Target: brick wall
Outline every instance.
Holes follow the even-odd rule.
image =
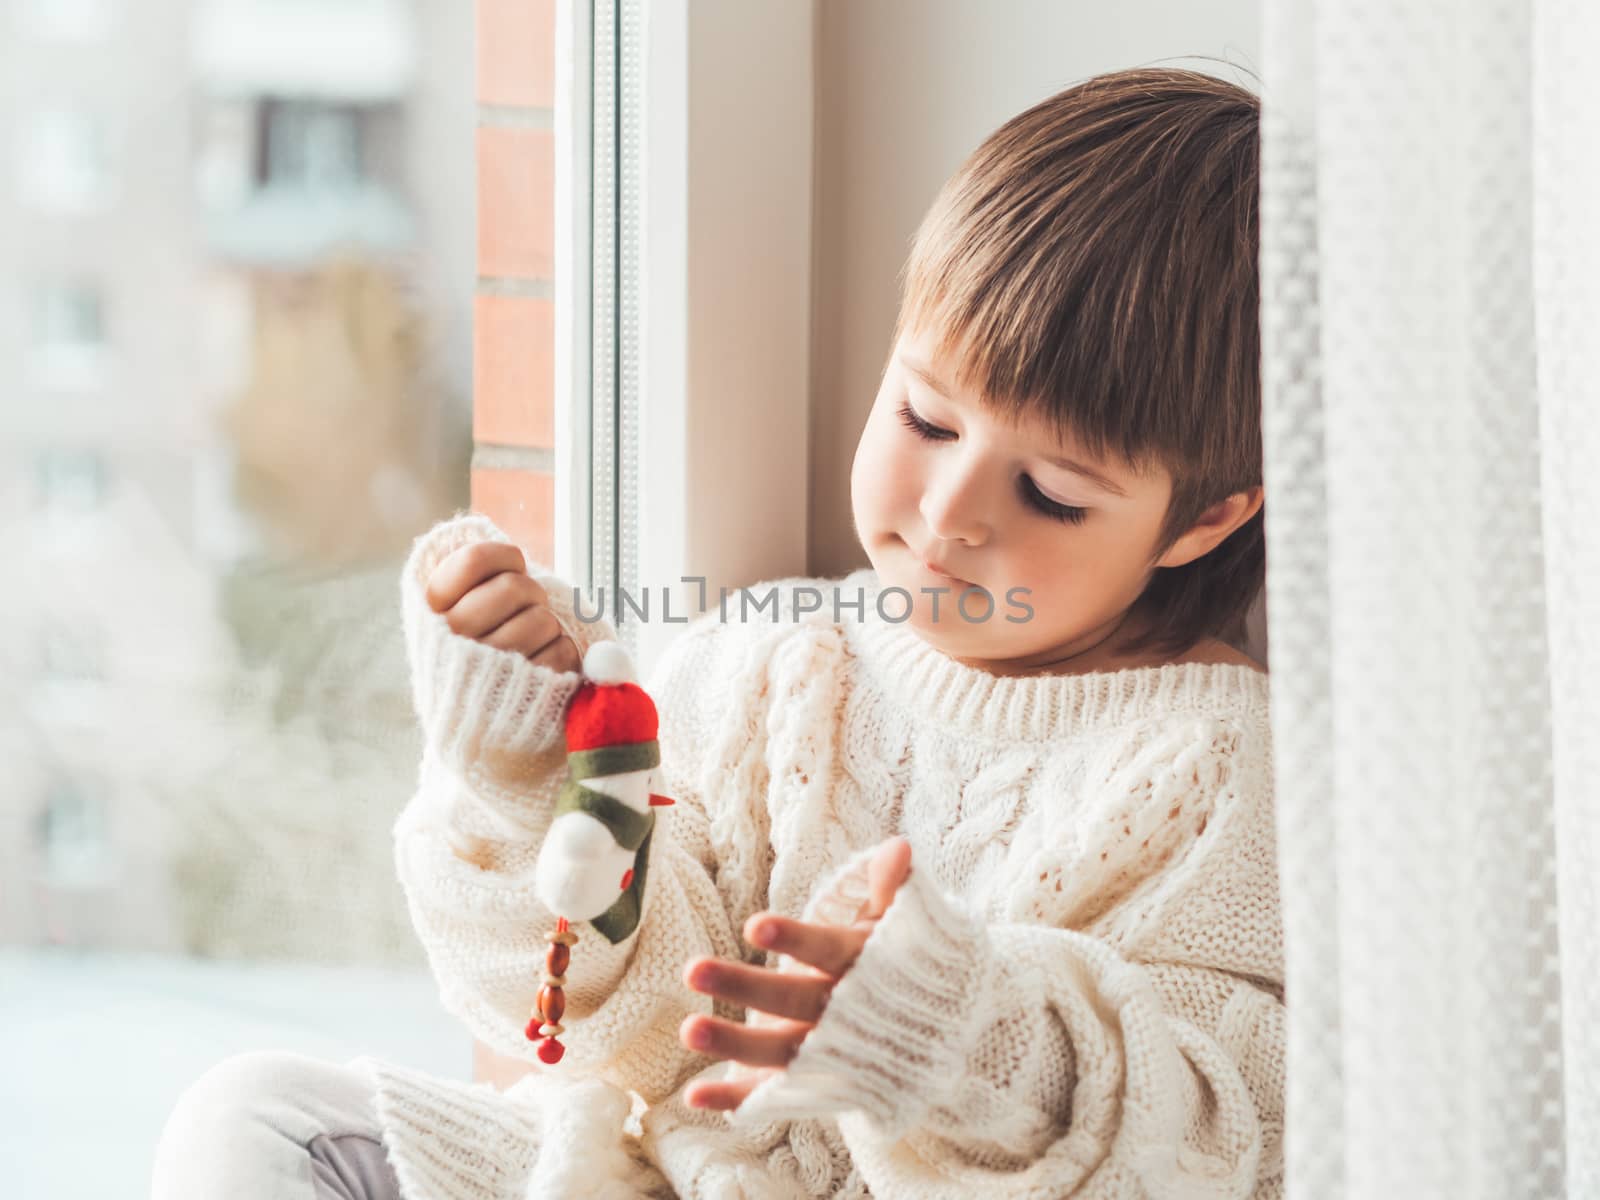
[[[471,486],[472,507],[492,518],[539,561],[550,567],[554,561],[553,397],[554,151],[553,115],[556,0],[477,0],[477,291],[474,315],[474,453]]]
[[[471,485],[471,507],[487,515],[546,567],[554,562],[553,398],[554,348],[553,276],[554,272],[554,57],[556,0],[477,0],[477,292],[474,303],[474,452]],[[503,1059],[478,1042],[473,1052],[473,1077],[504,1088],[532,1069],[526,1064]]]

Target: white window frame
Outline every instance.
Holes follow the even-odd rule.
[[[557,8],[557,573],[588,588],[604,585],[609,614],[617,585],[651,605],[648,623],[627,614],[619,633],[634,649],[643,676],[698,607],[699,588],[682,577],[705,576],[709,611],[717,609],[717,590],[806,572],[809,504],[810,342],[815,2],[808,0],[564,0]],[[662,621],[662,598],[670,591],[673,624]]]

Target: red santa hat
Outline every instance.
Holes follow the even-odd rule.
[[[650,696],[637,684],[631,658],[622,644],[610,640],[594,643],[583,657],[582,672],[586,679],[569,704],[565,720],[565,733],[571,778],[578,779],[651,768],[659,764],[658,713]]]

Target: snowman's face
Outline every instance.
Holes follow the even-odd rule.
[[[598,776],[593,776],[583,780],[583,786],[629,804],[641,811],[649,807],[648,797],[661,786],[658,767]]]

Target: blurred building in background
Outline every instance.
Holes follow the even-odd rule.
[[[9,0],[0,17],[0,381],[0,515],[10,567],[0,607],[0,942],[344,961],[397,961],[415,955],[393,873],[388,830],[412,783],[416,750],[398,627],[396,570],[412,535],[465,502],[472,240],[470,26],[447,0]]]

